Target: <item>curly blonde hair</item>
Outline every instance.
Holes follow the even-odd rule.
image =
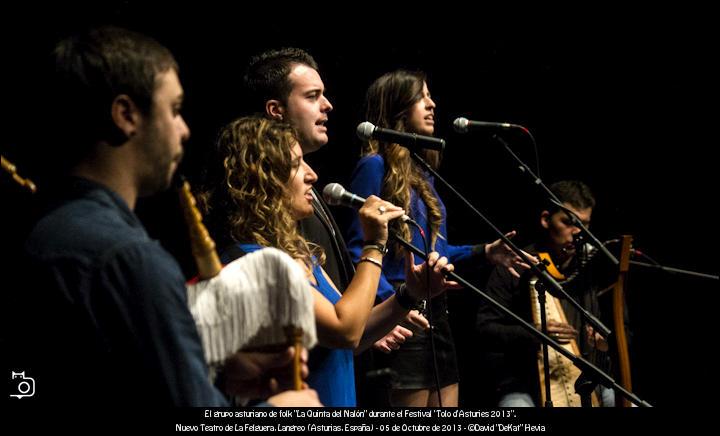
[[[217,140],[217,147],[222,159],[222,183],[213,190],[203,193],[198,197],[206,212],[211,215],[224,214],[224,220],[210,219],[211,223],[219,224],[221,237],[237,242],[249,242],[268,247],[276,247],[286,252],[294,258],[302,260],[308,268],[312,268],[314,255],[317,263],[324,264],[325,256],[320,247],[305,240],[299,233],[297,220],[292,214],[292,200],[287,186],[293,175],[291,150],[297,142],[297,134],[290,125],[270,119],[259,117],[242,117],[230,123],[222,129]]]
[[[420,168],[412,161],[408,149],[397,144],[371,140],[363,145],[363,156],[377,154],[383,157],[386,170],[382,186],[381,197],[410,211],[410,191],[414,188],[427,207],[432,246],[433,250],[443,218],[438,199]],[[423,86],[426,80],[425,73],[396,70],[380,77],[368,88],[366,99],[366,119],[377,126],[400,131],[407,131],[407,117],[414,104],[422,98]],[[389,225],[391,229],[401,234],[406,240],[410,240],[410,231],[407,225],[399,220],[392,220]],[[424,150],[420,155],[434,168],[438,168],[440,161],[440,154],[436,151]]]

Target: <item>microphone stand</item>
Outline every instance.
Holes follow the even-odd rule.
[[[545,185],[539,177],[535,175],[529,167],[512,151],[507,142],[497,135],[493,135],[493,138],[503,145],[510,155],[518,162],[520,171],[526,174],[531,178],[533,183],[543,189],[549,198],[549,201],[566,212],[575,226],[581,229],[581,231],[589,237],[593,245],[599,249],[615,266],[619,266],[619,261],[587,228],[575,214],[562,204],[555,194]]]
[[[543,365],[544,377],[545,401],[545,407],[553,407],[550,379],[550,370],[548,344],[546,342],[542,342]],[[546,300],[546,296],[545,289],[542,282],[536,282],[535,286],[538,296],[538,302],[540,311],[541,325],[541,332],[547,335],[547,323]]]
[[[614,389],[630,401],[639,406],[646,407],[652,407],[652,405],[636,396],[636,395],[616,383],[614,379],[592,364],[583,358],[573,354],[547,335],[534,327],[526,321],[485,293],[477,288],[467,281],[453,272],[443,272],[446,277],[474,291],[484,300],[489,303],[495,308],[511,318],[543,343],[551,346],[568,359],[577,367],[581,369],[584,373],[588,373],[593,379],[610,388]],[[416,255],[427,261],[428,257],[427,254],[399,236],[395,232],[391,232],[390,237],[407,249]]]
[[[720,280],[720,276],[716,275],[707,274],[703,273],[671,267],[667,267],[657,263],[648,263],[630,260],[630,264],[654,269],[665,272],[671,274],[682,274],[690,276],[714,280]]]
[[[581,229],[581,235],[586,235],[592,242],[615,266],[619,266],[619,261],[605,246],[582,222],[573,211],[562,204],[559,199],[542,181],[513,151],[505,140],[495,133],[492,138],[501,143],[510,155],[517,161],[519,170],[529,176],[534,184],[544,190],[550,202],[565,212],[569,217],[573,225]],[[590,396],[596,385],[595,381],[586,377],[584,371],[576,382],[575,386],[578,393],[581,397],[581,402],[584,407],[591,406]],[[564,296],[585,318],[595,328],[594,320],[599,323],[600,321],[563,290]],[[578,261],[582,261],[585,253],[584,244],[581,244]],[[610,329],[599,330],[600,334],[606,338],[610,338]],[[549,389],[549,381],[546,380],[546,389]],[[544,314],[544,306],[541,306],[541,314]],[[587,286],[581,289],[588,290]],[[539,298],[542,292],[538,293]],[[544,361],[547,363],[547,356]]]
[[[550,289],[555,294],[567,299],[584,317],[593,328],[602,335],[607,338],[611,332],[600,320],[586,310],[572,298],[552,276],[547,271],[543,263],[534,264],[523,251],[519,248],[509,239],[497,227],[446,181],[428,164],[414,151],[410,149],[412,158],[451,191],[458,198],[487,224],[511,250],[517,254],[543,281]]]
[[[630,264],[644,267],[658,270],[670,274],[678,274],[713,280],[720,280],[719,276],[688,270],[664,266],[645,253],[638,250],[631,250],[631,254],[642,257],[648,260],[650,263],[631,260],[629,262]],[[620,239],[612,239],[603,243],[603,245],[607,245],[620,242]]]
[[[588,292],[592,293],[591,297],[592,301],[597,301],[596,290],[591,288],[591,281],[589,275],[589,269],[585,270],[586,263],[589,262],[588,245],[584,241],[581,233],[575,241],[576,245],[576,259],[578,271],[580,271],[580,289],[584,292]],[[592,407],[592,394],[597,384],[596,380],[582,372],[575,382],[574,386],[576,391],[581,398],[581,403],[582,407]],[[597,349],[593,348],[589,354],[593,363],[597,363]],[[584,332],[579,332],[580,340],[584,336]]]

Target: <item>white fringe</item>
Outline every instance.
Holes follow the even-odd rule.
[[[288,343],[285,326],[300,327],[303,332],[303,345],[310,350],[317,341],[312,292],[308,279],[302,269],[289,255],[275,248],[266,248],[246,255],[226,265],[217,277],[187,286],[188,303],[202,341],[206,359],[209,365],[219,364],[240,349]]]

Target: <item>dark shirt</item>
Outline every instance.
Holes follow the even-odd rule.
[[[72,179],[47,214],[38,221],[25,244],[24,276],[28,279],[18,299],[25,311],[16,322],[17,358],[28,374],[33,373],[37,386],[36,401],[57,403],[70,401],[94,405],[213,406],[227,405],[226,399],[210,383],[199,337],[186,300],[185,280],[175,260],[155,241],[150,239],[140,222],[120,196],[102,186],[84,179]]]
[[[354,267],[341,233],[321,195],[313,188],[314,201],[313,202],[314,212],[312,216],[300,221],[300,232],[307,241],[317,244],[324,250],[326,257],[323,267],[328,275],[332,280],[338,290],[342,293],[347,288],[354,274]]]
[[[478,342],[480,349],[480,364],[487,380],[498,396],[511,392],[525,392],[531,394],[538,405],[539,392],[538,361],[537,353],[540,344],[536,338],[512,318],[485,302],[481,302],[477,317]],[[530,273],[526,273],[519,279],[511,275],[506,268],[496,267],[491,274],[486,287],[486,293],[498,302],[528,322],[533,324],[529,285]],[[597,293],[600,280],[597,273],[592,276],[596,279],[591,280],[589,270],[577,275],[572,280],[560,281],[565,291],[589,312],[596,315],[600,314]],[[591,350],[585,339],[583,316],[563,296],[554,295],[559,298],[569,324],[577,330],[579,335],[577,343],[584,358],[589,358]],[[598,352],[589,360],[603,369],[608,370],[607,355]],[[561,272],[569,278],[569,273],[577,269],[573,262]],[[523,249],[532,254],[542,251],[533,245]]]
[[[484,377],[484,382],[499,396],[511,392],[525,392],[534,397],[537,405],[537,389],[539,385],[537,362],[537,343],[533,336],[513,319],[491,306],[487,302],[481,301],[477,317],[477,325],[480,366]],[[496,267],[490,275],[485,291],[488,295],[523,319],[532,323],[531,305],[528,284],[528,274],[523,275],[523,279],[518,279],[511,275],[506,268]]]

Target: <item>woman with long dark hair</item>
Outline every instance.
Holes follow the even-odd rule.
[[[454,263],[475,258],[484,264],[493,263],[504,264],[510,268],[525,265],[499,240],[491,244],[455,246],[448,243],[445,208],[433,185],[433,178],[413,162],[408,149],[398,144],[374,140],[364,143],[363,155],[352,176],[351,191],[363,197],[375,195],[401,207],[422,227],[432,251],[436,251]],[[419,331],[401,346],[388,354],[385,363],[397,373],[398,378],[390,396],[391,405],[421,407],[458,406],[458,370],[454,344],[448,321],[447,300],[445,294],[431,300],[427,308],[431,315],[440,392],[436,392],[436,379],[431,350],[431,340],[427,332]],[[366,100],[368,121],[379,127],[424,135],[433,135],[435,122],[435,104],[430,95],[424,73],[398,70],[383,75],[369,87]],[[383,301],[408,279],[403,266],[403,251],[400,246],[391,244],[389,252],[383,263],[383,272],[378,290],[378,297]],[[419,247],[424,246],[420,231],[399,220],[389,222],[389,228]],[[356,262],[360,258],[363,239],[357,214],[348,233],[348,246]],[[438,151],[424,150],[420,156],[434,168],[439,167],[440,155]]]

